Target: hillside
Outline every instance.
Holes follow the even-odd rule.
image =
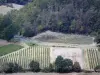
[[[0,15],[0,38],[8,40],[12,39],[14,36],[15,35],[19,33],[21,35],[27,37],[31,37],[37,35],[39,33],[49,30],[56,32],[61,32],[67,34],[81,34],[94,36],[98,36],[96,40],[98,44],[100,41],[100,1],[98,0],[64,0],[32,0],[32,2],[25,5],[22,9],[18,11],[14,11],[10,12],[5,16]],[[19,2],[19,0],[15,0],[18,2]],[[25,0],[21,0],[22,2]],[[31,0],[26,0],[29,1]]]
[[[41,33],[36,36],[32,38],[32,41],[43,42],[47,42],[51,43],[49,42],[54,43],[58,43],[71,44],[93,44],[94,42],[94,41],[93,37],[83,35],[71,34],[66,34],[49,31],[47,31],[42,33]]]
[[[85,35],[71,34],[67,34],[56,32],[48,31],[44,31],[46,32],[43,32],[39,34],[36,35],[36,36],[28,38],[23,37],[19,38],[17,38],[21,41],[19,42],[23,42],[27,44],[31,44],[35,45],[33,44],[47,43],[58,43],[67,44],[71,44],[75,45],[73,44],[78,45],[91,45],[95,44],[94,38],[96,37],[87,36]]]

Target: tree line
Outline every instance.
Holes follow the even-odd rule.
[[[55,61],[55,63],[49,65],[49,67],[46,67],[42,69],[40,68],[40,64],[36,61],[34,61],[34,60],[29,63],[29,69],[26,70],[21,67],[21,66],[16,63],[13,63],[9,62],[11,63],[6,63],[1,66],[0,71],[0,72],[11,73],[24,72],[28,70],[28,71],[37,72],[41,72],[39,71],[43,72],[47,72],[45,73],[49,72],[47,73],[52,72],[64,73],[75,72],[81,72],[82,71],[79,63],[77,62],[76,61],[73,65],[73,61],[70,59],[65,59],[61,56],[58,56]]]
[[[100,41],[100,37],[99,39],[100,33],[100,10],[100,5],[99,7],[100,1],[98,0],[65,0],[34,0],[26,5],[25,6],[25,7],[18,11],[14,10],[8,13],[7,15],[3,16],[1,14],[0,19],[0,23],[4,23],[0,25],[2,29],[0,32],[1,33],[2,33],[0,37],[4,36],[5,39],[7,35],[8,36],[10,37],[10,40],[13,36],[14,35],[19,33],[19,34],[24,36],[29,37],[33,36],[39,33],[47,30],[51,30],[53,31],[65,33],[83,34],[87,35],[98,36],[96,40],[98,42]],[[14,32],[12,36],[10,33],[13,32],[14,30]],[[16,29],[13,30],[13,28],[14,28]],[[10,30],[10,32],[9,32],[9,28]],[[12,29],[10,29],[11,28],[12,26]],[[6,35],[5,33],[6,30]]]

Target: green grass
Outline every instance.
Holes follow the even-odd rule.
[[[14,44],[11,44],[7,45],[0,47],[0,56],[13,52],[18,50],[24,47],[22,47],[22,46]]]

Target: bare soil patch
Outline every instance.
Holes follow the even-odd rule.
[[[12,43],[8,42],[5,40],[0,39],[0,46],[4,46],[5,45],[11,44]]]

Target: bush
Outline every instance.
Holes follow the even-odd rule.
[[[49,73],[50,71],[51,70],[47,67],[43,69],[42,68],[41,72]]]
[[[77,72],[81,72],[81,67],[79,63],[80,62],[75,62],[73,66],[73,71]]]
[[[21,72],[23,70],[21,66],[20,66],[16,63],[5,63],[7,64],[3,64],[2,67],[2,72],[8,73],[12,73]]]
[[[49,71],[52,72],[54,71],[54,66],[55,65],[51,64],[49,66]]]
[[[39,72],[40,70],[39,63],[35,61],[31,61],[29,65],[29,66],[31,70],[31,71],[35,72]]]
[[[55,64],[55,71],[57,72],[64,73],[68,72],[72,72],[73,63],[72,60],[68,59],[63,59],[63,57],[62,56],[58,56],[56,59]]]
[[[100,65],[97,65],[94,69],[95,72],[100,72]]]
[[[53,72],[54,70],[54,68],[52,64],[50,64],[49,67],[47,67],[41,70],[41,72],[50,73],[48,72]]]

